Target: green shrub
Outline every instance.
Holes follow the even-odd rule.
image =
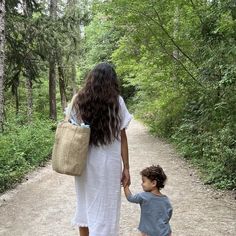
[[[196,131],[193,124],[189,124],[183,123],[172,137],[172,139],[176,144],[178,149],[184,157],[190,159],[192,163],[193,163],[200,167],[203,174],[203,179],[206,184],[212,184],[218,188],[227,189],[232,189],[236,187],[236,177],[235,173],[236,167],[236,143],[235,134],[230,126],[226,126],[221,129],[209,132],[200,132],[196,134]]]
[[[0,155],[0,193],[10,188],[15,184],[21,181],[25,174],[37,166],[43,164],[50,156],[52,148],[54,135],[52,122],[47,120],[35,120],[33,124],[24,125],[20,125],[16,122],[10,122],[6,124],[6,131],[0,137],[0,148],[1,146]]]
[[[190,92],[181,97],[179,91],[170,93],[163,96],[158,95],[156,99],[148,99],[145,93],[139,92],[139,100],[133,102],[133,106],[136,116],[147,124],[151,132],[161,137],[167,138],[175,143],[176,147],[185,158],[189,160],[198,167],[202,173],[203,181],[207,184],[212,184],[218,188],[227,189],[232,189],[236,188],[236,139],[235,116],[234,112],[235,96],[227,94],[222,99],[212,88],[202,93],[198,93]]]
[[[156,134],[162,137],[169,138],[174,132],[176,127],[178,126],[183,115],[183,105],[184,97],[180,97],[177,93],[173,93],[168,96],[164,94],[155,99],[150,100],[146,97],[139,98],[142,101],[136,101],[134,104],[135,108],[134,110],[137,118],[143,120],[145,124],[147,124],[149,128],[151,133]]]

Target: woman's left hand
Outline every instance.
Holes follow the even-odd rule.
[[[124,188],[125,187],[128,185],[128,187],[131,183],[130,175],[129,170],[130,169],[124,168],[122,173],[122,177],[121,182]]]

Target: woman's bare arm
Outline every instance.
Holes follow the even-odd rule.
[[[129,164],[128,147],[128,143],[125,129],[124,129],[122,130],[121,131],[121,153],[123,164],[124,170],[123,168],[122,179],[122,183],[125,188],[126,185],[130,185],[130,179],[129,168]]]

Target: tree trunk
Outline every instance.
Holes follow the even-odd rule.
[[[16,115],[20,114],[19,113],[19,100],[18,89],[18,85],[14,85],[13,91],[14,90],[15,101]]]
[[[67,105],[66,93],[65,78],[64,74],[64,70],[62,66],[62,63],[59,62],[58,67],[59,83],[59,87],[61,98],[61,106],[63,111],[64,111]]]
[[[74,96],[77,92],[76,77],[76,65],[75,63],[76,59],[74,54],[72,54],[71,71],[71,77],[72,91]],[[72,11],[74,11],[76,8],[76,0],[67,0],[67,7]],[[82,15],[84,13],[82,9],[85,7],[83,6],[89,3],[87,3],[85,4],[83,0],[81,3],[80,1],[80,5],[81,9],[80,10]],[[74,50],[77,51],[77,48],[75,43],[75,47]]]
[[[4,50],[5,44],[5,0],[0,0],[0,132],[3,132],[4,128],[3,125],[4,127],[4,71],[5,53],[5,48]]]
[[[75,64],[72,64],[72,86],[73,94],[74,96],[77,92],[76,77],[76,68]]]
[[[174,62],[173,69],[173,77],[174,83],[178,78],[178,64],[177,62],[180,58],[180,54],[179,49],[175,47],[173,51],[173,58],[176,58],[174,59],[173,60],[173,64]],[[174,20],[174,28],[173,37],[175,41],[177,41],[179,28],[179,9],[177,5],[175,9]]]
[[[50,55],[49,64],[49,95],[50,113],[50,118],[53,120],[57,120],[56,102],[56,64],[54,55]]]
[[[30,72],[28,66],[26,66],[26,72],[25,79],[26,77],[25,85],[27,93],[27,112],[28,122],[30,123],[32,122],[33,108],[33,88],[32,86],[33,80],[34,79],[30,77]],[[27,17],[31,17],[32,15],[32,13],[28,5],[28,4],[27,0],[23,0],[23,7],[24,15]],[[30,62],[31,58],[32,58],[32,54],[30,52],[25,60]],[[27,23],[25,23],[24,25],[26,32],[27,30]],[[30,63],[25,63],[28,64],[30,65]],[[27,33],[26,35],[28,35]]]
[[[57,118],[56,101],[56,65],[55,52],[54,54],[55,48],[53,48],[50,53],[49,60],[49,96],[50,114],[50,118],[54,120],[58,119]],[[52,21],[56,20],[57,14],[57,0],[50,0],[50,8],[49,6],[50,16]]]
[[[32,79],[28,78],[26,78],[26,83],[25,83],[27,91],[27,112],[28,122],[30,123],[32,122],[33,106],[33,94],[32,83]]]

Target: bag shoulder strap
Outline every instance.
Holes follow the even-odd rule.
[[[78,94],[76,93],[72,98],[70,102],[69,104],[68,102],[66,113],[65,119],[63,120],[68,121],[70,119],[71,113],[75,99]]]
[[[70,120],[72,115],[71,114],[74,102],[78,94],[75,94],[72,98],[71,102],[68,104],[68,109],[67,107],[68,111],[67,109],[68,118],[67,116],[66,120]],[[84,123],[81,117],[78,119],[79,116],[75,117],[77,118],[77,124],[81,124]]]
[[[75,94],[72,98],[71,102],[68,104],[68,111],[69,117],[71,114],[71,113],[73,105],[74,102],[76,97],[77,97],[77,94]]]

